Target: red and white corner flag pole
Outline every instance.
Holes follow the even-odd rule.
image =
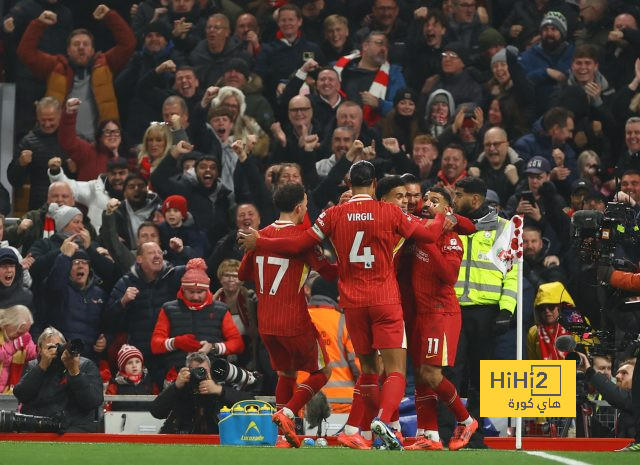
[[[509,226],[504,228],[500,236],[496,238],[489,254],[491,260],[496,267],[505,274],[512,270],[514,265],[517,265],[517,295],[516,304],[517,340],[516,344],[517,360],[523,360],[522,346],[523,326],[522,303],[522,288],[523,242],[522,237],[523,221],[524,217],[520,215],[516,215],[511,218]],[[517,417],[516,420],[516,449],[521,449],[522,445],[522,418]]]

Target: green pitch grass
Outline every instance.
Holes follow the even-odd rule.
[[[242,447],[186,445],[99,443],[100,444],[69,443],[4,442],[0,446],[0,464],[17,463],[31,465],[103,465],[168,465],[197,464],[260,465],[265,464],[287,465],[291,464],[314,465],[355,465],[424,464],[430,461],[452,465],[477,465],[481,463],[496,465],[551,465],[559,463],[550,459],[530,455],[525,452],[490,450],[464,450],[456,452],[443,451],[439,452],[409,451],[400,452],[384,451],[360,451],[341,448],[303,448],[296,450],[287,450],[263,447]],[[571,459],[591,465],[611,464],[622,465],[638,465],[640,454],[631,452],[623,453],[597,452],[553,452],[546,452],[553,457]]]

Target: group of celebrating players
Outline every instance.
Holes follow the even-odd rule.
[[[337,274],[340,303],[362,372],[355,385],[352,406],[344,431],[337,437],[340,444],[356,449],[370,449],[374,432],[390,450],[403,450],[398,418],[398,408],[405,391],[407,348],[413,364],[416,388],[417,439],[407,450],[439,450],[443,448],[438,432],[437,403],[441,402],[451,410],[458,422],[448,446],[450,451],[465,447],[479,423],[469,415],[454,386],[442,373],[442,367],[454,365],[461,324],[460,308],[454,290],[464,250],[457,234],[470,234],[476,230],[471,221],[452,212],[453,200],[449,191],[435,186],[424,195],[421,217],[406,213],[407,198],[403,180],[398,175],[376,180],[375,167],[369,161],[359,161],[352,166],[349,174],[350,190],[340,203],[322,212],[310,229],[302,227],[307,211],[307,198],[303,186],[287,184],[274,193],[274,202],[281,213],[279,220],[259,231],[239,235],[238,239],[246,251],[239,272],[239,279],[254,281],[258,295],[259,332],[269,353],[273,368],[279,373],[276,391],[277,412],[272,416],[282,433],[276,445],[280,447],[300,447],[300,441],[295,432],[294,416],[327,382],[331,374],[323,342],[311,320],[302,288],[311,266],[326,280],[334,280]],[[331,242],[337,261],[336,266],[327,262],[319,245],[326,239]],[[311,374],[300,384],[296,383],[297,369]],[[397,270],[408,278],[403,281],[395,276]],[[404,286],[412,294],[406,299]],[[403,285],[402,300],[399,279]]]

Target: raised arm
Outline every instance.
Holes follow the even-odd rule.
[[[136,44],[136,38],[131,28],[127,23],[115,10],[111,10],[104,5],[98,5],[93,14],[94,18],[98,20],[104,19],[104,23],[112,33],[116,44],[110,49],[105,54],[109,67],[114,75],[124,68],[134,52]]]
[[[320,238],[309,229],[303,235],[279,238],[269,238],[261,237],[257,231],[253,230],[251,234],[245,235],[241,233],[239,237],[239,241],[245,250],[265,251],[288,256],[296,256],[302,254],[317,244],[321,242]]]

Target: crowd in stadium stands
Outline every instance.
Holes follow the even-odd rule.
[[[452,361],[442,354],[437,371],[413,362],[416,400],[469,397],[469,412],[455,405],[454,440],[474,432],[458,428],[478,419],[479,359],[516,359],[515,296],[522,294],[526,355],[549,360],[565,358],[553,341],[569,331],[560,324],[559,315],[567,312],[597,329],[603,327],[594,268],[585,270],[570,239],[571,217],[580,210],[604,210],[609,201],[624,203],[640,219],[640,0],[163,0],[84,2],[65,0],[5,0],[0,35],[0,81],[15,83],[14,154],[5,170],[14,195],[0,184],[0,309],[0,356],[0,390],[11,393],[24,369],[34,377],[37,338],[43,333],[83,341],[81,370],[99,373],[110,393],[155,393],[188,383],[184,357],[193,351],[224,358],[260,376],[258,394],[275,395],[279,404],[303,406],[307,398],[296,390],[295,367],[274,369],[273,341],[263,335],[270,322],[261,321],[262,262],[259,283],[237,279],[245,251],[236,238],[286,219],[307,230],[328,207],[350,201],[349,169],[361,160],[372,163],[377,180],[394,177],[381,196],[402,192],[395,202],[409,214],[432,218],[451,209],[461,216],[451,240],[462,252],[445,284],[453,290],[462,309],[461,329]],[[298,283],[324,342],[334,341],[328,353],[334,371],[322,369],[297,380],[314,393],[324,385],[331,398],[365,394],[361,381],[374,375],[355,361],[334,284],[314,274]],[[500,272],[487,257],[495,239],[515,215],[523,215],[523,288],[518,287],[515,269]],[[430,267],[399,267],[397,277],[404,310],[410,314]],[[303,214],[296,203],[274,199],[274,193],[294,183],[306,192]],[[640,248],[620,246],[615,254],[638,265]],[[322,243],[328,263],[336,261],[332,243]],[[401,261],[415,252],[415,243],[398,252]],[[367,432],[369,423],[357,419],[353,431]],[[464,231],[464,217],[473,221],[475,233]],[[443,302],[459,311],[453,294]],[[439,427],[418,422],[424,433]],[[474,246],[481,258],[464,255]]]

